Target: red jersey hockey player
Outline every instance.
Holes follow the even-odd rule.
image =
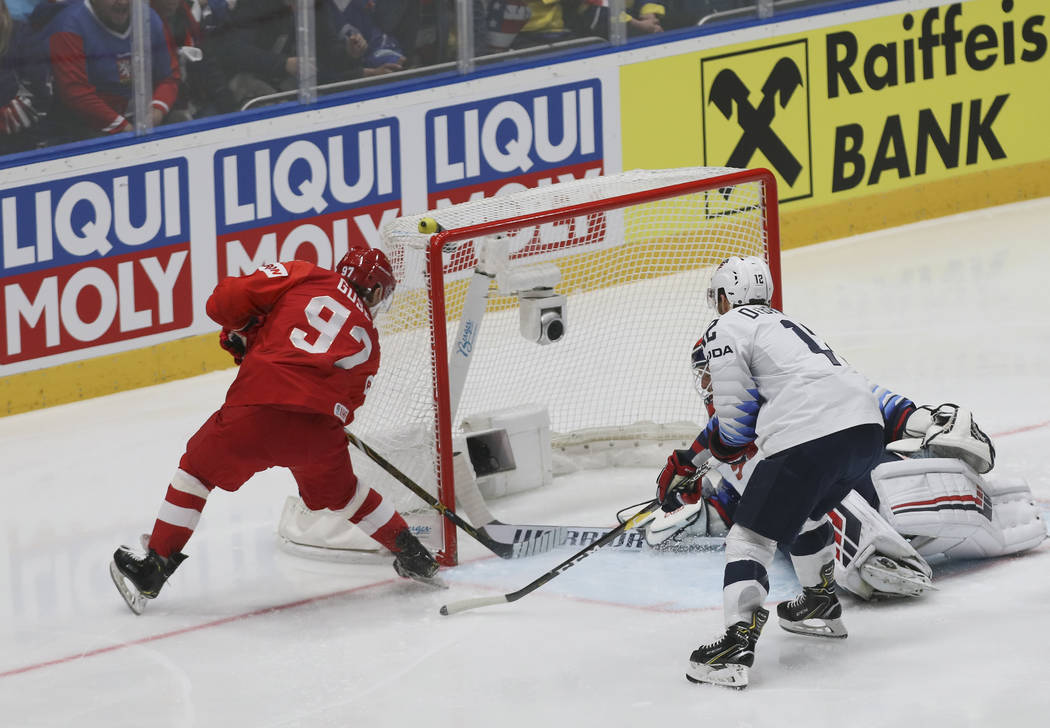
[[[372,313],[391,296],[396,283],[389,260],[379,249],[352,249],[345,255],[334,272],[302,260],[266,265],[246,277],[229,277],[220,282],[207,302],[207,314],[223,327],[219,343],[233,354],[240,368],[222,407],[191,437],[167,492],[143,556],[122,545],[115,553],[110,569],[114,582],[134,613],[140,613],[186,556],[182,552],[214,487],[235,492],[254,474],[273,466],[288,467],[308,508],[337,510],[396,555],[394,566],[397,574],[435,585],[438,566],[431,555],[410,532],[403,518],[377,491],[358,481],[353,471],[343,428],[351,421],[356,408],[362,404],[379,366],[380,350]]]

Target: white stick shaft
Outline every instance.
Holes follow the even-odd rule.
[[[440,613],[447,616],[479,607],[494,605],[504,603],[508,601],[505,594],[496,596],[482,597],[457,601],[448,604],[441,607]]]

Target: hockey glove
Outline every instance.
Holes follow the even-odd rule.
[[[235,330],[224,329],[220,332],[219,341],[221,347],[230,353],[234,360],[235,364],[239,366],[250,349],[262,325],[262,320],[253,317],[243,328]]]
[[[699,487],[697,481],[686,485],[682,481],[689,478],[695,474],[698,469],[692,463],[695,454],[691,449],[673,450],[657,479],[657,497],[663,504],[677,507],[684,503],[695,503],[699,495]]]
[[[718,460],[722,462],[735,465],[739,462],[746,461],[747,456],[746,453],[747,448],[751,443],[740,446],[732,446],[723,442],[717,423],[710,431],[709,436],[708,446],[713,456]]]
[[[743,470],[748,460],[752,458],[757,452],[757,447],[753,442],[746,445],[736,459],[729,461],[729,464],[736,475],[738,481],[743,479]]]

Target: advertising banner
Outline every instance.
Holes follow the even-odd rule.
[[[379,246],[379,231],[384,223],[401,213],[399,126],[396,117],[379,121],[219,149],[214,156],[217,279],[249,273],[264,264],[301,258],[331,269],[351,246]]]
[[[120,154],[95,153],[0,174],[0,233],[3,239],[0,249],[0,377],[184,339],[189,349],[195,336],[217,328],[204,313],[204,303],[216,282],[226,276],[247,274],[264,264],[300,258],[331,268],[352,245],[379,246],[381,228],[396,215],[604,173],[605,165],[604,119],[617,96],[604,93],[616,72],[580,70],[553,84],[542,67],[505,81],[427,89],[304,114],[294,114],[171,138],[121,150]],[[587,231],[564,229],[538,236],[569,246]],[[178,353],[165,364],[201,371],[200,360],[178,363]],[[110,361],[108,379],[132,376]],[[529,237],[521,241],[519,255],[529,255]]]
[[[1050,139],[1039,126],[1050,110],[1047,6],[1042,0],[973,0],[918,9],[626,65],[621,70],[624,167],[661,166],[669,157],[693,164],[766,167],[776,172],[781,201],[789,211],[848,200],[1050,160]],[[654,134],[667,119],[672,119],[674,133]]]
[[[0,263],[3,313],[0,323],[0,366],[183,328],[191,324],[193,315],[187,195],[187,165],[184,159],[173,159],[44,182],[0,192],[0,231],[3,255]]]
[[[86,382],[147,382],[143,370],[157,365],[141,358],[87,365],[87,360],[130,354],[163,344],[164,379],[220,367],[200,338],[217,330],[203,306],[218,279],[250,272],[263,264],[299,258],[330,266],[352,245],[377,245],[383,225],[398,215],[626,169],[701,166],[767,167],[777,175],[783,226],[803,218],[819,223],[860,220],[865,205],[884,217],[883,226],[905,222],[887,196],[900,195],[917,215],[947,214],[956,198],[1011,201],[1046,187],[1050,140],[1041,123],[1050,113],[1048,27],[1045,0],[979,0],[938,4],[933,0],[903,0],[658,44],[648,44],[427,86],[291,113],[281,110],[234,118],[231,124],[96,148],[0,171],[0,414],[107,391]],[[587,239],[595,226],[617,231],[623,224],[606,214],[521,231],[511,243],[512,258],[561,253]],[[56,373],[29,386],[11,376],[38,370]],[[466,274],[474,260],[465,255],[456,263]],[[79,365],[67,378],[62,366]],[[53,384],[68,378],[62,394]]]

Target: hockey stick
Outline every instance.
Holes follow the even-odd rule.
[[[654,499],[640,511],[603,536],[519,590],[501,595],[468,599],[450,603],[440,608],[440,614],[447,616],[480,607],[515,601],[534,591],[597,550],[610,543],[622,534],[644,521],[661,506],[661,501]]]
[[[423,500],[431,507],[447,518],[458,527],[498,556],[505,559],[514,558],[514,545],[496,541],[474,527],[442,503],[359,438],[346,430],[347,440],[393,477]]]

